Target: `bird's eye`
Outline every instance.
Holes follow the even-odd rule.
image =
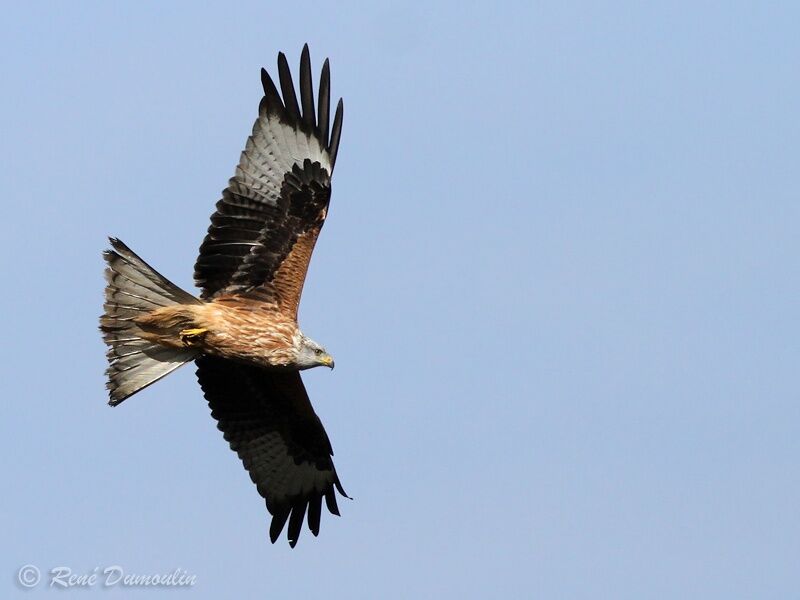
[[[315,350],[316,355],[320,355],[323,354],[323,350],[318,348],[318,349]]]

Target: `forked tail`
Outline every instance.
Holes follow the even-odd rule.
[[[115,405],[197,357],[198,351],[164,346],[142,338],[142,331],[133,320],[159,308],[180,304],[200,304],[199,300],[176,286],[163,277],[120,241],[110,237],[112,249],[104,252],[104,257],[107,263],[104,314],[99,321],[104,340],[108,347],[107,356],[109,363],[107,371],[110,405]]]

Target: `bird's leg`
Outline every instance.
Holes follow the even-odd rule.
[[[181,342],[188,347],[197,346],[201,344],[204,337],[208,330],[205,328],[192,328],[182,330],[179,334]]]

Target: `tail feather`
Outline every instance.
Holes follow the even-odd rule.
[[[156,309],[177,304],[200,304],[199,300],[170,282],[151,267],[119,240],[111,237],[112,250],[105,251],[104,256],[107,263],[104,314],[101,318],[101,328],[105,342],[108,346],[107,356],[109,363],[107,371],[110,405],[117,405],[127,398],[196,358],[198,354],[196,350],[170,348],[142,338],[142,331],[133,320]]]

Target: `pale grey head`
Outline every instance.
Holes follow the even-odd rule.
[[[319,366],[326,366],[332,369],[334,368],[334,362],[333,358],[321,345],[301,333],[297,345],[297,352],[295,364],[301,370],[308,369]]]

